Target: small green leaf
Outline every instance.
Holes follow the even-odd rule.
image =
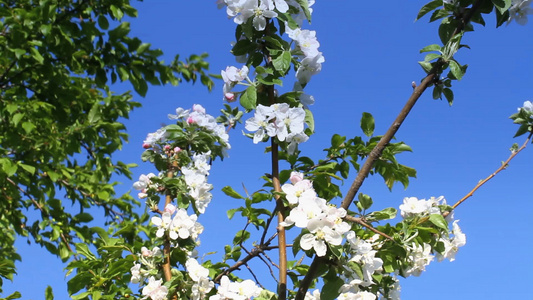
[[[448,225],[444,218],[441,214],[431,214],[429,217],[430,222],[434,224],[436,226],[447,231],[448,231]]]
[[[506,13],[504,12],[508,11],[512,4],[512,0],[492,0],[492,2],[501,14]]]
[[[12,121],[15,126],[17,126],[21,119],[22,119],[23,115],[24,114],[18,113],[17,113],[12,117]]]
[[[99,25],[101,29],[106,30],[109,28],[109,22],[105,16],[104,15],[100,15],[98,18],[98,25]]]
[[[29,122],[24,122],[22,123],[22,127],[25,131],[27,135],[28,134],[32,132],[36,127],[33,123]]]
[[[151,44],[149,43],[142,43],[137,49],[137,54],[141,54],[145,52],[146,50],[150,48]]]
[[[450,60],[449,63],[450,70],[453,75],[457,80],[461,80],[464,74],[462,69],[460,65],[454,60]]]
[[[359,193],[358,198],[359,202],[358,203],[364,210],[368,209],[372,206],[373,202],[372,198],[369,196],[365,194],[361,193]]]
[[[42,64],[44,60],[43,56],[40,53],[37,48],[32,47],[31,49],[30,47],[30,52],[31,52],[34,59],[40,64]]]
[[[248,87],[245,92],[241,95],[240,99],[240,103],[245,109],[250,110],[254,109],[257,105],[257,92],[256,87],[252,85],[252,86]]]
[[[110,7],[113,17],[118,20],[121,20],[123,16],[123,13],[121,9],[116,7],[115,5],[111,5]]]
[[[21,293],[17,291],[4,298],[1,300],[5,300],[20,299],[21,297]]]
[[[453,92],[452,90],[448,88],[444,88],[443,91],[443,93],[447,100],[450,106],[451,105],[453,104],[454,96]]]
[[[274,68],[282,74],[285,74],[288,70],[290,66],[292,57],[290,51],[283,51],[281,55],[279,55],[273,59],[272,63],[273,63]]]
[[[442,0],[435,0],[433,1],[432,1],[423,6],[419,12],[415,20],[418,20],[428,13],[439,7],[441,7],[443,4]]]
[[[52,300],[54,299],[52,287],[51,286],[47,286],[46,290],[45,291],[45,300]]]
[[[420,53],[427,52],[435,51],[440,52],[441,52],[441,46],[437,44],[433,44],[425,47],[420,50]]]
[[[314,132],[315,126],[315,124],[314,117],[312,113],[309,109],[305,109],[305,122],[309,128],[311,132]]]
[[[34,173],[35,175],[35,171],[37,169],[33,166],[25,164],[19,162],[18,165],[23,169],[33,175]]]
[[[226,195],[236,199],[246,199],[238,193],[230,186],[226,186],[222,188],[222,193],[223,191]]]
[[[361,128],[363,131],[365,135],[369,137],[373,135],[375,127],[375,122],[373,117],[370,113],[364,112],[363,113],[361,120]]]

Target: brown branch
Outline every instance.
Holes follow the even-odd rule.
[[[530,133],[528,137],[521,147],[515,151],[512,152],[508,159],[504,162],[502,164],[499,168],[487,177],[481,181],[467,194],[461,199],[455,203],[452,207],[453,210],[467,199],[471,197],[477,190],[487,182],[497,175],[498,173],[507,168],[508,165],[511,160],[520,152],[524,149],[525,149],[527,145],[530,141],[533,135],[533,131],[532,133]],[[445,212],[447,213],[443,214],[446,217],[449,213],[450,212]]]
[[[279,271],[278,294],[278,300],[285,300],[287,295],[287,260],[285,227],[281,225],[285,218],[285,206],[282,199],[279,194],[275,194],[278,222],[277,230],[279,250]],[[272,180],[275,193],[276,192],[281,192],[281,187],[279,179],[279,168],[278,164],[279,160],[278,153],[278,146],[272,137]]]
[[[240,267],[244,265],[253,258],[257,256],[264,251],[263,250],[260,246],[256,246],[255,248],[251,250],[247,256],[237,262],[232,266],[227,269],[218,275],[214,280],[215,283],[219,283],[221,278],[223,276],[232,272],[239,269]]]
[[[171,269],[170,256],[171,248],[170,241],[168,236],[166,236],[163,248],[164,261],[162,266],[164,278],[166,282],[170,281],[172,278]],[[171,165],[169,165],[169,169],[167,173],[167,178],[173,178],[175,169],[178,167],[177,161],[173,161]],[[172,202],[173,198],[169,190],[165,198],[165,207]],[[172,297],[173,300],[178,300],[176,293]]]
[[[34,199],[31,196],[28,192],[24,190],[8,177],[7,176],[7,181],[15,187],[30,199],[30,200],[34,205],[35,207],[41,211],[41,213],[43,216],[48,218],[49,216],[48,212],[46,212],[42,206]]]
[[[375,233],[384,237],[389,240],[393,241],[393,238],[386,234],[378,230],[372,226],[365,222],[364,222],[362,218],[352,217],[354,216],[347,215],[344,219],[351,222],[356,223],[366,228]]]

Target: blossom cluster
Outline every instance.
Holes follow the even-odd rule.
[[[145,174],[141,174],[138,181],[133,184],[133,188],[140,191],[138,194],[138,198],[142,199],[146,198],[148,195],[147,193],[149,188],[156,189],[157,189],[158,185],[149,179],[157,176],[153,173],[150,173],[146,175]]]
[[[176,115],[170,114],[168,116],[169,119],[174,120],[186,120],[187,124],[194,124],[205,129],[212,132],[215,136],[219,137],[224,144],[224,149],[230,149],[231,147],[229,143],[229,136],[224,125],[220,124],[216,122],[216,118],[206,113],[206,109],[200,104],[194,104],[192,110],[186,110],[180,107],[176,109]]]
[[[220,285],[217,290],[217,294],[210,297],[209,300],[224,300],[228,299],[237,300],[245,300],[253,298],[251,297],[256,297],[260,295],[262,289],[255,284],[252,280],[245,280],[241,282],[233,282],[226,276],[222,276],[220,281]]]
[[[266,136],[275,137],[281,142],[285,141],[289,143],[287,151],[291,154],[295,152],[298,144],[307,141],[308,137],[304,132],[305,114],[305,109],[298,107],[291,108],[287,103],[281,103],[268,106],[258,105],[253,117],[249,119],[245,122],[245,128],[249,131],[254,132],[253,140],[254,144],[263,141]]]
[[[148,278],[148,283],[142,290],[143,299],[162,300],[167,298],[168,288],[162,284],[162,279],[156,279],[153,273],[157,273],[157,266],[163,259],[162,250],[158,247],[154,247],[151,251],[145,247],[142,247],[141,252],[138,256],[139,258],[139,263],[134,263],[134,266],[130,270],[132,275],[131,282],[135,284],[144,282]]]
[[[191,289],[191,300],[196,300],[205,299],[205,297],[214,287],[214,282],[209,279],[209,271],[206,267],[201,266],[195,258],[191,257],[187,259],[185,266],[189,276],[193,281],[194,283]]]
[[[440,215],[443,213],[439,207],[446,205],[446,201],[443,196],[436,198],[432,197],[427,200],[414,197],[404,198],[403,204],[400,207],[402,218],[419,217],[426,217],[435,214]],[[452,230],[453,238],[447,233],[441,236],[437,241],[444,245],[444,251],[435,253],[439,262],[445,259],[452,261],[454,260],[459,247],[466,245],[466,236],[461,230],[458,224],[458,220],[453,220],[453,212],[445,216],[448,223],[452,222]],[[409,267],[403,271],[406,277],[411,275],[418,276],[424,271],[426,266],[434,260],[433,250],[431,246],[427,244],[418,244],[414,242],[406,248],[409,253],[407,259],[409,263]]]
[[[186,110],[180,107],[176,109],[176,115],[171,114],[167,115],[170,120],[185,120],[188,125],[194,124],[200,127],[202,127],[212,132],[215,136],[219,137],[224,144],[223,146],[227,149],[231,148],[229,141],[229,136],[226,131],[224,125],[217,123],[215,118],[211,115],[207,114],[205,108],[199,104],[194,104],[192,110]],[[163,154],[167,154],[172,150],[179,153],[179,149],[173,148],[169,145],[166,147],[161,148],[161,144],[166,143],[169,136],[169,134],[164,126],[153,133],[149,133],[143,143],[143,148],[148,149],[152,149],[157,152]],[[162,153],[164,149],[165,153]]]
[[[195,201],[195,206],[198,211],[203,214],[205,210],[212,198],[211,190],[213,189],[213,186],[207,182],[207,177],[209,174],[210,167],[209,160],[211,155],[209,151],[208,153],[193,154],[192,161],[187,167],[182,167],[181,171],[184,176],[184,179],[188,187],[188,193]]]
[[[204,228],[201,224],[197,222],[197,218],[196,214],[188,215],[186,210],[182,208],[177,209],[173,204],[168,204],[163,212],[161,217],[155,216],[151,218],[151,221],[158,229],[155,235],[159,238],[163,237],[167,232],[170,240],[185,239],[191,238],[196,241],[198,237],[198,235],[202,233]]]
[[[318,256],[325,256],[327,249],[327,244],[337,246],[341,245],[343,239],[343,235],[350,230],[350,225],[342,220],[346,215],[346,211],[342,208],[328,205],[325,199],[319,198],[313,188],[311,181],[303,178],[303,174],[298,172],[292,172],[290,179],[291,183],[284,184],[282,188],[287,200],[292,207],[285,221],[280,224],[283,226],[288,227],[293,225],[300,228],[309,230],[309,233],[304,234],[299,242],[302,249],[307,250],[313,249]]]

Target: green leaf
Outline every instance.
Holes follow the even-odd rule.
[[[450,70],[453,75],[457,80],[461,80],[463,76],[464,75],[463,70],[459,64],[454,60],[450,60],[449,63]]]
[[[33,166],[25,164],[19,162],[18,165],[23,169],[29,173],[33,175],[35,174],[35,172],[36,168]]]
[[[314,132],[315,127],[315,123],[313,114],[309,109],[305,109],[305,122],[309,128],[311,132]]]
[[[339,291],[340,287],[344,284],[344,282],[341,278],[337,277],[333,278],[335,279],[329,280],[325,280],[325,283],[321,291],[320,298],[322,300],[333,300],[338,297],[340,293]]]
[[[454,96],[453,91],[449,88],[444,88],[443,91],[443,93],[447,100],[450,106],[451,105],[453,104]]]
[[[18,168],[17,164],[13,163],[9,158],[5,158],[1,160],[0,163],[2,166],[3,172],[9,177],[15,174]]]
[[[115,5],[111,5],[110,8],[111,11],[114,18],[120,21],[124,15],[121,9],[116,7]]]
[[[433,66],[432,63],[431,63],[427,61],[418,61],[419,65],[423,68],[426,73],[428,73],[432,70]]]
[[[386,208],[380,211],[376,211],[371,213],[366,217],[369,219],[375,219],[376,221],[383,220],[393,219],[395,218],[397,214],[397,210],[394,208],[388,207],[390,208]]]
[[[421,49],[420,52],[421,53],[434,51],[441,52],[441,46],[437,44],[431,44],[433,45],[429,45]]]
[[[443,4],[442,0],[435,0],[428,3],[421,8],[415,20],[418,20],[428,13],[439,7],[441,7]]]
[[[230,186],[226,186],[222,188],[222,192],[223,192],[228,196],[237,199],[246,199],[238,193]]]
[[[448,225],[444,218],[441,214],[431,214],[429,217],[430,222],[434,224],[436,226],[446,231],[448,231]]]
[[[504,12],[508,11],[512,4],[512,0],[492,0],[492,2],[501,14],[506,13]]]
[[[30,133],[37,127],[31,122],[23,122],[22,125],[22,127],[28,135]]]
[[[308,4],[308,0],[296,0],[301,7],[309,23],[311,23],[311,14],[309,10]]]
[[[529,132],[529,128],[530,128],[529,124],[521,124],[521,125],[515,134],[514,137],[517,137],[522,135],[528,132]]]
[[[358,205],[360,205],[362,209],[367,210],[365,209],[369,209],[372,206],[373,202],[372,198],[366,194],[360,193],[358,195],[358,201],[359,199]]]
[[[1,300],[5,300],[20,299],[21,297],[21,293],[17,291],[4,298]]]
[[[345,142],[346,138],[346,137],[338,135],[339,134],[334,134],[331,139],[331,142],[332,148],[337,148],[343,144]]]
[[[363,131],[365,135],[369,137],[373,135],[375,127],[375,122],[373,117],[370,113],[364,112],[363,113],[361,120],[361,128]]]
[[[43,56],[40,53],[37,48],[32,47],[31,49],[30,47],[30,52],[31,52],[34,59],[40,64],[42,64],[44,60]]]
[[[106,30],[109,28],[109,22],[105,16],[101,15],[98,18],[98,25],[99,25],[101,29]]]
[[[227,211],[227,215],[228,219],[230,219],[231,220],[236,212],[240,210],[241,209],[231,209]]]
[[[252,85],[252,86],[248,87],[245,92],[241,95],[240,99],[240,103],[245,109],[250,110],[254,109],[257,105],[257,92],[256,87]]]
[[[145,52],[146,50],[150,48],[151,44],[149,43],[142,43],[137,49],[137,51],[136,49],[137,54],[141,54]]]
[[[279,55],[273,59],[272,64],[273,62],[273,67],[282,74],[286,73],[290,67],[292,57],[290,51],[283,51],[281,55]]]
[[[20,121],[23,117],[24,115],[20,113],[16,113],[12,118],[12,123],[13,121],[14,126],[17,126]]]

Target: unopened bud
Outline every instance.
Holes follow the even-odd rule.
[[[233,102],[237,99],[234,98],[236,98],[234,93],[225,93],[224,96],[226,100],[226,101],[231,102]]]

